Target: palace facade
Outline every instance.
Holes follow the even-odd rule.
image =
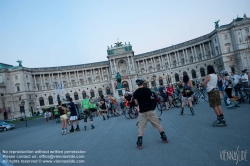
[[[25,111],[26,115],[30,116],[32,112],[57,105],[57,101],[66,99],[71,96],[76,103],[80,104],[80,101],[87,96],[98,97],[102,94],[107,95],[115,91],[116,81],[115,77],[117,72],[121,73],[123,86],[130,91],[136,89],[135,79],[140,76],[147,81],[150,88],[158,86],[161,81],[165,84],[178,82],[181,77],[186,74],[193,80],[202,80],[206,74],[205,70],[207,65],[213,65],[217,72],[225,69],[229,72],[234,71],[239,74],[242,69],[250,69],[250,19],[244,15],[244,17],[234,19],[230,24],[218,26],[210,33],[200,37],[175,45],[146,53],[135,55],[131,43],[125,43],[117,42],[115,46],[111,46],[107,48],[107,61],[69,66],[50,67],[38,68],[30,68],[19,66],[14,66],[0,63],[0,109],[1,107],[0,119],[3,119],[3,109],[7,109],[9,117],[17,117],[21,116],[20,110]]]

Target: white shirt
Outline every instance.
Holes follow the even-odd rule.
[[[230,77],[234,78],[233,79],[233,85],[235,85],[239,83],[239,79],[242,78],[238,75],[235,75]]]
[[[241,79],[245,79],[247,80],[242,80],[242,82],[248,82],[248,75],[247,77],[246,73],[243,75],[241,75]]]
[[[208,74],[210,75],[210,79],[207,83],[207,92],[209,92],[213,89],[216,88],[218,78],[216,74]]]

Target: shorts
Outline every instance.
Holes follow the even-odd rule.
[[[148,121],[150,121],[153,127],[157,129],[162,128],[159,118],[156,114],[155,110],[151,110],[153,111],[142,112],[144,113],[139,113],[138,120],[138,132],[142,132],[146,130],[146,125]]]
[[[187,94],[183,94],[182,99],[183,100],[187,99],[191,99],[192,95],[190,94],[185,95]]]
[[[224,91],[224,88],[222,87],[218,87],[219,92],[220,91]]]
[[[60,116],[61,120],[67,120],[68,118],[67,114],[62,115]]]
[[[78,120],[78,117],[76,116],[70,116],[70,119],[71,121]]]
[[[208,92],[208,98],[210,107],[214,108],[215,107],[222,105],[221,104],[220,94],[218,90],[210,90],[212,91]]]
[[[117,109],[117,103],[112,103],[112,108],[111,106],[112,110]]]
[[[166,95],[162,95],[162,97],[163,97],[165,102],[169,101],[168,100],[168,96]]]

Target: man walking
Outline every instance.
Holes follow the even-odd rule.
[[[79,131],[80,131],[78,123],[78,119],[77,114],[76,107],[73,101],[72,100],[71,96],[69,99],[70,103],[67,105],[69,105],[70,113],[71,111],[70,118],[70,122],[71,128],[70,132]],[[73,122],[74,121],[75,121],[77,126],[76,129],[74,129]]]
[[[146,125],[148,121],[150,121],[153,127],[158,129],[159,133],[160,131],[161,138],[164,142],[168,143],[167,136],[166,138],[165,132],[164,132],[159,119],[155,112],[154,108],[153,103],[151,100],[151,97],[152,93],[150,89],[145,87],[143,87],[144,80],[140,78],[139,77],[136,81],[137,86],[138,84],[138,88],[134,93],[134,100],[136,105],[139,105],[139,110],[138,125],[137,123],[138,129],[138,139],[137,143],[136,143],[139,149],[142,149],[142,143],[143,133],[146,129]]]

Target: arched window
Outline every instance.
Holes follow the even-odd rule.
[[[90,95],[91,97],[95,97],[95,94],[93,89],[90,90]]]
[[[178,82],[180,81],[179,76],[176,72],[175,77],[175,81]]]
[[[69,101],[70,96],[68,92],[66,95],[66,100]]]
[[[86,91],[82,91],[82,96],[84,100],[86,97]]]
[[[205,72],[204,68],[200,68],[201,77],[204,77],[205,76]]]
[[[191,71],[192,77],[193,79],[196,78],[196,71],[194,69]]]
[[[103,95],[102,89],[100,87],[98,90],[99,96]]]
[[[53,104],[53,100],[52,96],[50,96],[48,97],[49,105]]]
[[[108,86],[106,89],[106,94],[109,95],[110,95],[110,88]]]
[[[188,74],[187,73],[185,70],[183,73],[183,76]]]
[[[159,84],[161,84],[162,83],[163,85],[163,81],[162,77],[159,77]]]
[[[171,76],[169,75],[167,75],[167,83],[170,84],[171,82]]]
[[[44,106],[44,101],[43,97],[41,97],[39,98],[40,106]]]
[[[75,92],[74,95],[74,100],[79,100],[79,97],[77,92]]]

